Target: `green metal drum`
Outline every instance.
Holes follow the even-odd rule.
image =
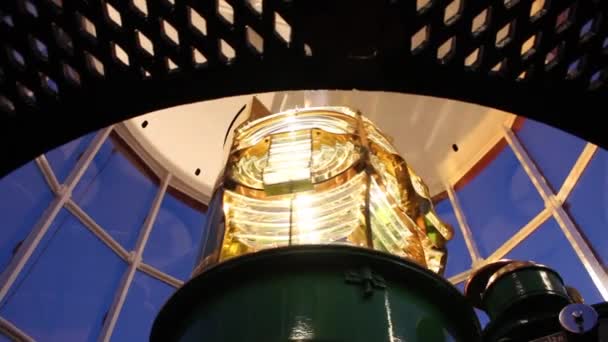
[[[484,330],[483,336],[485,341],[529,341],[561,331],[558,316],[563,307],[571,303],[572,299],[563,281],[557,272],[545,266],[528,261],[501,260],[496,262],[488,264],[477,270],[467,283],[465,293],[472,304],[486,312],[491,320]]]
[[[232,259],[207,270],[187,283],[168,301],[155,321],[150,341],[349,341],[433,342],[438,341],[479,341],[481,332],[475,313],[456,288],[439,276],[424,268],[400,258],[371,250],[346,246],[298,246],[268,250]]]
[[[530,314],[532,312],[541,311],[558,312],[564,306],[570,303],[570,298],[562,280],[558,273],[549,268],[539,265],[530,265],[526,267],[519,268],[503,274],[488,286],[483,297],[483,303],[486,311],[492,320],[498,319],[500,316],[511,315],[516,315],[520,311]]]

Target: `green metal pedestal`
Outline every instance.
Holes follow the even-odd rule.
[[[268,250],[233,259],[207,270],[184,285],[164,306],[154,324],[151,336],[152,342],[169,341],[333,341],[364,342],[389,341],[393,342],[480,341],[480,327],[474,311],[457,289],[437,275],[415,264],[393,256],[370,250],[345,246],[292,246],[291,247]]]

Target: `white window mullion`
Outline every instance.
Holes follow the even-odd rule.
[[[544,202],[545,206],[556,220],[560,228],[569,242],[604,299],[608,301],[608,275],[602,265],[585,239],[568,214],[563,208],[561,203],[551,189],[543,176],[529,156],[511,129],[503,126],[505,138],[519,161],[540,195]]]
[[[454,212],[467,247],[469,253],[471,257],[472,262],[472,266],[475,267],[484,261],[480,254],[476,243],[475,242],[469,226],[464,213],[461,207],[456,193],[451,185],[445,185],[446,189]]]
[[[0,331],[7,336],[16,341],[23,342],[35,342],[35,340],[24,332],[18,328],[13,324],[4,318],[0,317]]]
[[[44,154],[37,157],[35,161],[44,177],[51,190],[55,194],[59,194],[61,185],[55,175],[47,159]]]
[[[595,154],[598,148],[595,144],[587,143],[565,180],[557,195],[557,199],[562,203],[564,203],[580,179],[581,176],[586,169]]]
[[[65,184],[59,187],[56,197],[32,229],[15,254],[11,259],[9,264],[0,276],[0,302],[5,297],[16,279],[49,228],[51,224],[64,205],[70,198],[73,190],[91,162],[112,130],[113,125],[98,132],[85,152],[69,175]]]
[[[130,253],[129,266],[124,274],[111,306],[107,314],[98,341],[109,341],[111,337],[123,305],[126,299],[128,291],[137,270],[140,266],[144,250],[165,195],[172,175],[168,172],[161,182],[159,189],[153,202],[149,213],[141,229],[134,251]]]

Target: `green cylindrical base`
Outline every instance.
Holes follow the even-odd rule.
[[[489,284],[483,293],[481,305],[492,320],[484,330],[484,340],[491,341],[497,341],[506,338],[516,341],[527,341],[542,337],[560,331],[558,316],[563,307],[572,302],[561,278],[557,272],[547,267],[529,262],[512,261],[496,271],[495,279],[490,278]]]
[[[190,281],[169,300],[155,321],[150,341],[344,341],[411,341],[480,341],[480,329],[475,313],[458,291],[444,279],[417,265],[399,258],[370,250],[345,246],[325,246],[300,246],[268,250],[230,260],[206,271]]]
[[[566,305],[571,302],[566,289],[559,275],[554,271],[545,267],[539,266],[529,266],[531,267],[516,270],[500,278],[486,290],[483,298],[483,302],[486,311],[491,319],[495,320],[502,317],[517,317],[523,315],[530,315],[534,313],[542,313],[546,312],[553,313],[558,312]]]

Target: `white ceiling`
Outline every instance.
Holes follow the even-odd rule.
[[[514,115],[482,106],[456,101],[416,95],[380,92],[348,91],[296,91],[292,92],[263,93],[254,95],[273,112],[299,107],[334,105],[347,106],[357,109],[374,122],[391,138],[398,151],[426,182],[433,194],[443,191],[445,182],[456,183],[502,136],[502,125],[513,123]],[[147,152],[182,182],[201,194],[200,198],[209,198],[217,176],[223,165],[223,146],[226,133],[234,117],[241,107],[250,102],[252,95],[245,95],[183,105],[158,111],[129,120],[125,124],[131,134]],[[202,170],[199,176],[194,175],[196,168]],[[148,121],[147,127],[142,129],[141,122]],[[453,151],[452,144],[458,145],[458,152]]]

